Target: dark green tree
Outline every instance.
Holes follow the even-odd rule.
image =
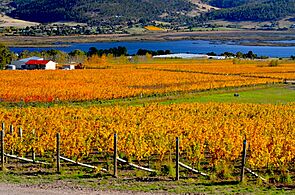
[[[0,69],[2,69],[13,60],[14,56],[13,54],[8,47],[1,43],[0,44]]]

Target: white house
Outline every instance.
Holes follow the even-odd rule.
[[[50,70],[55,70],[56,68],[56,63],[52,61],[48,60],[30,60],[24,64],[27,66],[25,68],[29,70],[39,69]]]

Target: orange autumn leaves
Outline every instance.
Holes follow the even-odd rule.
[[[85,70],[63,71],[64,70],[48,71],[0,71],[0,97],[1,101],[10,102],[44,102],[67,101],[80,101],[103,100],[141,96],[179,92],[186,92],[213,89],[228,87],[279,82],[279,79],[247,77],[232,75],[221,75],[181,72],[150,70],[139,69],[129,66],[121,68],[107,69]]]
[[[260,61],[244,60],[235,64],[233,60],[182,60],[177,60],[172,66],[171,64],[162,62],[163,63],[141,65],[140,68],[147,68],[156,70],[177,71],[194,72],[198,73],[215,74],[235,75],[244,76],[261,77],[283,79],[295,79],[295,62],[286,62],[282,63],[275,67],[269,67],[269,61]]]
[[[295,104],[278,105],[233,104],[215,103],[198,104],[185,104],[163,105],[153,104],[140,107],[139,106],[121,107],[117,106],[103,107],[68,107],[62,106],[46,108],[42,107],[36,108],[31,107],[23,108],[0,108],[0,120],[8,124],[12,123],[16,127],[23,127],[23,138],[21,142],[16,133],[12,136],[6,130],[6,150],[20,151],[21,153],[30,152],[33,146],[37,153],[51,152],[55,151],[55,134],[60,131],[62,154],[68,157],[86,158],[90,152],[94,150],[102,152],[113,152],[113,134],[118,133],[118,143],[119,151],[130,157],[140,160],[151,155],[158,155],[160,159],[175,151],[175,138],[180,136],[181,156],[193,163],[197,163],[205,159],[205,149],[210,158],[211,165],[240,159],[243,139],[246,137],[248,141],[248,163],[253,167],[259,168],[269,166],[290,168],[294,167],[295,151]],[[34,128],[35,136],[31,135]]]

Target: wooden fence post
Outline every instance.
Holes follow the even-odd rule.
[[[3,137],[5,137],[5,124],[6,123],[2,122],[2,129]],[[8,161],[7,160],[4,155],[4,162]]]
[[[36,160],[35,155],[36,157],[35,152],[35,151],[33,147],[32,148],[32,159],[34,163]],[[34,135],[32,135],[35,142],[35,130],[33,130],[32,133]]]
[[[240,178],[240,182],[243,182],[244,178],[245,170],[246,156],[247,142],[246,138],[243,142],[243,146],[242,161],[241,174]]]
[[[4,132],[3,129],[0,133],[1,141],[1,169],[3,172],[5,168],[4,163],[4,159],[5,161],[4,156]]]
[[[10,134],[13,135],[14,129],[13,125],[10,125]]]
[[[56,136],[56,150],[57,154],[56,152],[57,160],[57,162],[56,160],[57,164],[57,173],[60,173],[60,133],[57,133]]]
[[[179,137],[177,137],[176,140],[176,178],[175,178],[178,182],[179,178]]]
[[[10,128],[10,133],[12,137],[14,132],[14,127],[11,123]],[[11,155],[15,154],[14,153],[13,148],[10,152]],[[6,157],[6,162],[10,162],[8,157],[7,159]]]
[[[117,155],[118,157],[117,152],[117,134],[114,134],[114,152],[113,159],[114,173],[114,177],[118,178],[116,177],[118,177],[117,164]]]
[[[5,124],[6,123],[2,122],[2,129],[3,135],[5,132]]]
[[[23,132],[21,127],[19,127],[19,136],[22,141],[23,133]]]

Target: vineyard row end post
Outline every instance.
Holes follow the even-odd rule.
[[[114,177],[118,178],[116,177],[118,177],[117,164],[117,155],[118,157],[117,152],[117,134],[114,134],[114,150],[113,161],[114,165],[113,163],[114,169]]]
[[[6,123],[2,122],[2,130],[4,136],[5,130],[5,124]]]
[[[56,152],[57,159],[56,157],[57,161],[56,159],[57,167],[57,173],[60,173],[60,133],[57,133],[56,136],[56,150],[57,154]]]
[[[34,148],[32,146],[32,159],[34,163],[36,160],[36,156]],[[35,130],[32,131],[33,137],[35,140]]]
[[[240,178],[240,182],[243,182],[244,180],[245,169],[246,159],[247,142],[246,138],[243,142],[243,146],[242,161],[241,174]]]
[[[3,172],[5,168],[4,162],[5,158],[4,160],[4,131],[2,131],[4,130],[0,131],[1,145],[1,168]]]
[[[179,179],[179,137],[177,137],[176,140],[176,178],[175,178],[177,182]]]

